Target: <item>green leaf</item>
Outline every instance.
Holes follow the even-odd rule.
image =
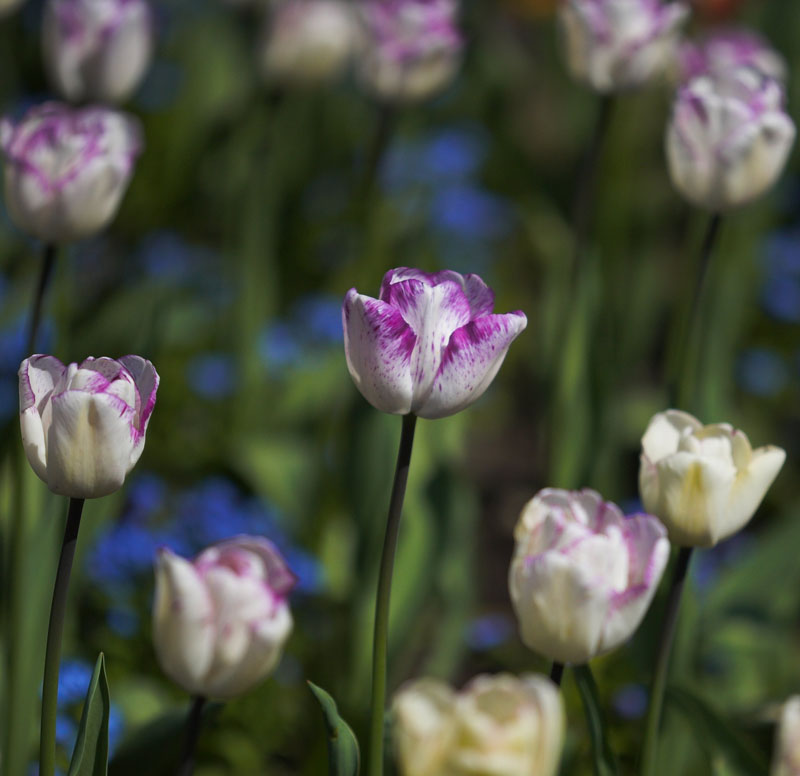
[[[108,731],[110,708],[110,697],[104,662],[104,656],[101,652],[98,657],[88,689],[81,717],[77,739],[69,769],[69,776],[106,776],[108,767]]]
[[[581,698],[591,739],[595,776],[618,776],[619,772],[616,760],[608,742],[607,732],[600,706],[596,684],[588,665],[573,666],[573,673]]]
[[[349,726],[339,715],[335,701],[326,691],[308,681],[310,689],[322,707],[328,738],[330,770],[330,776],[358,776],[360,769],[360,758],[358,742],[355,735]]]
[[[671,687],[666,690],[665,702],[684,715],[690,726],[697,736],[700,744],[713,755],[722,755],[730,765],[749,776],[766,776],[769,768],[768,759],[749,738],[725,720],[706,702],[692,692],[683,688]]]

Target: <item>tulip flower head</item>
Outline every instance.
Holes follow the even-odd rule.
[[[153,48],[153,27],[151,10],[146,0],[48,0],[45,10],[43,28],[43,49],[46,67],[53,85],[64,98],[74,102],[93,101],[108,103],[122,102],[130,96],[139,84],[151,60]]]
[[[679,2],[664,3],[659,0],[562,0],[558,10],[564,39],[567,64],[573,77],[601,93],[611,93],[639,87],[665,72],[676,53],[679,32],[689,13],[687,6]]]
[[[784,109],[784,90],[779,82],[752,67],[740,67],[723,78],[696,77],[678,91],[667,132],[666,145],[670,176],[675,187],[689,202],[716,212],[723,212],[755,200],[774,185],[784,168],[795,139],[795,125]]]
[[[22,441],[29,462],[34,471],[54,493],[75,498],[96,498],[111,494],[120,488],[144,449],[146,430],[155,404],[159,378],[152,363],[138,356],[130,355],[117,360],[109,358],[89,358],[66,366],[53,356],[35,355],[23,361],[19,370],[20,416]]]
[[[522,641],[539,654],[562,663],[583,663],[620,645],[632,635],[646,613],[664,570],[669,554],[669,545],[663,525],[654,516],[641,514],[626,518],[615,504],[603,501],[599,494],[590,490],[573,492],[557,489],[546,489],[541,491],[524,507],[515,530],[515,550],[509,573],[510,596],[519,622]]]
[[[265,678],[275,668],[293,623],[286,598],[297,580],[272,542],[260,537],[241,536],[210,546],[191,562],[163,548],[159,553],[156,568],[156,584],[153,623],[154,644],[160,665],[170,678],[190,693],[225,701],[242,694]]]
[[[342,0],[284,0],[274,11],[261,47],[261,61],[264,74],[269,79],[284,83],[306,85],[327,83],[342,75],[349,63],[357,42],[357,32],[354,12],[349,3]]]
[[[455,692],[445,683],[432,679],[413,680],[399,689],[392,702],[393,739],[401,776],[467,776],[471,774],[496,774],[504,776],[553,776],[557,771],[562,751],[565,723],[563,704],[558,688],[546,677],[530,675],[519,678],[506,674],[476,676],[461,692]]]
[[[5,157],[5,200],[11,218],[20,229],[46,242],[55,243],[85,238],[104,228],[116,213],[128,184],[135,160],[141,149],[141,134],[137,121],[126,115],[102,108],[73,109],[60,103],[47,103],[30,110],[17,125],[4,118],[0,123],[0,145]]]
[[[351,376],[364,397],[377,409],[394,414],[412,414],[431,419],[451,415],[470,405],[484,393],[500,368],[510,344],[527,325],[526,316],[519,311],[501,315],[493,314],[494,294],[478,276],[445,271],[429,274],[416,269],[400,268],[389,271],[384,277],[378,299],[365,296],[351,288],[343,304],[343,324],[346,359]]]
[[[639,477],[640,493],[645,509],[657,516],[667,527],[671,541],[677,545],[709,547],[737,532],[749,522],[784,463],[786,453],[776,446],[766,446],[753,450],[745,433],[725,423],[705,426],[688,413],[669,409],[653,416],[643,437]]]
[[[784,704],[776,737],[775,751],[771,771],[771,776],[798,776],[800,772],[800,696],[793,696]]]
[[[445,88],[454,78],[460,65],[463,42],[456,20],[459,9],[458,0],[365,0],[363,7],[364,32],[362,49],[359,59],[359,71],[361,79],[368,89],[382,99],[401,102],[424,100]]]

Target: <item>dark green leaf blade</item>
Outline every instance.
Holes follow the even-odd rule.
[[[360,756],[358,742],[355,735],[349,726],[340,716],[334,699],[325,691],[312,683],[308,682],[310,689],[317,699],[322,709],[328,736],[330,771],[330,776],[358,776],[360,769]]]
[[[588,665],[573,666],[573,673],[583,705],[591,741],[595,776],[619,776],[618,765],[608,742],[607,733],[598,697],[597,687]]]
[[[101,652],[98,657],[88,689],[81,717],[78,734],[69,770],[69,776],[106,776],[108,764],[108,730],[110,710],[110,697],[104,662],[104,656]]]

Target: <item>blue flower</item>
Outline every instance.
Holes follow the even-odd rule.
[[[127,490],[127,518],[141,519],[148,516],[164,506],[167,495],[167,488],[163,479],[154,473],[143,472],[136,475],[132,480]]]
[[[78,725],[72,717],[66,714],[58,714],[56,718],[56,743],[71,753],[77,736]]]
[[[259,342],[259,352],[266,365],[270,368],[278,368],[297,365],[302,359],[302,347],[292,326],[286,322],[280,321],[269,325],[262,333]]]
[[[342,303],[340,298],[328,295],[307,295],[296,302],[293,308],[293,318],[302,329],[312,344],[341,344],[343,339],[342,318]]]
[[[205,399],[216,400],[226,398],[235,393],[237,383],[235,366],[232,355],[224,353],[208,353],[194,357],[187,366],[187,380],[191,389],[198,395]]]
[[[58,694],[58,707],[67,707],[77,703],[83,702],[93,673],[93,666],[85,661],[77,659],[66,659],[61,662],[59,673]]]
[[[471,649],[478,651],[485,651],[500,646],[510,638],[514,631],[514,626],[510,618],[503,614],[490,614],[473,619],[467,626],[466,640]]]
[[[486,139],[483,132],[476,128],[448,128],[435,134],[424,149],[423,160],[424,168],[430,177],[444,180],[465,179],[475,174],[483,163],[486,155]]]
[[[624,719],[631,720],[635,720],[641,718],[644,714],[647,708],[648,700],[648,692],[644,686],[637,684],[628,684],[623,686],[615,692],[612,698],[612,706],[618,715]]]
[[[743,389],[749,393],[764,398],[772,397],[778,394],[786,387],[788,380],[788,368],[783,358],[777,352],[764,348],[752,348],[743,352],[739,357],[736,371],[738,380]]]
[[[486,240],[496,239],[507,234],[511,226],[511,216],[507,203],[502,198],[473,185],[461,184],[446,187],[436,193],[431,204],[431,219],[435,228],[475,239]]]

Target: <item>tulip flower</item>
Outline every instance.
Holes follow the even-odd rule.
[[[357,41],[357,33],[354,12],[350,5],[342,0],[287,0],[275,9],[274,16],[270,20],[261,48],[261,58],[262,70],[268,79],[283,83],[307,85],[325,83],[333,80],[344,72],[354,51]]]
[[[138,356],[130,355],[117,360],[109,358],[88,358],[79,364],[73,363],[66,366],[53,356],[35,355],[23,361],[19,370],[20,416],[22,441],[29,462],[34,471],[54,493],[81,499],[105,496],[119,489],[144,450],[146,429],[155,404],[159,378],[152,363]]]
[[[678,191],[692,203],[718,213],[746,204],[762,195],[773,186],[784,168],[795,138],[795,125],[784,109],[784,90],[779,82],[751,67],[741,67],[718,79],[702,76],[692,80],[678,91],[667,132],[666,147],[671,179]]]
[[[92,101],[116,103],[124,101],[133,93],[147,70],[153,51],[153,27],[151,10],[146,0],[49,0],[45,8],[43,27],[43,49],[46,68],[54,86],[63,97],[73,102]]]
[[[574,78],[601,93],[612,93],[641,86],[665,72],[676,53],[679,31],[689,14],[687,6],[679,2],[663,3],[659,0],[563,0],[558,8],[564,40],[567,65]]]
[[[11,218],[20,229],[48,243],[77,240],[94,234],[107,225],[116,213],[131,176],[134,162],[141,149],[141,135],[137,120],[123,114],[102,108],[73,109],[58,103],[47,103],[31,109],[17,125],[5,118],[0,123],[0,145],[5,156],[5,200]]]
[[[363,6],[364,38],[358,64],[359,75],[366,87],[380,98],[388,101],[409,102],[423,100],[441,91],[454,79],[460,65],[463,42],[456,22],[459,6],[457,0],[365,0]]]
[[[749,522],[784,463],[785,451],[772,445],[753,450],[745,433],[725,423],[703,426],[697,419],[685,412],[669,410],[653,416],[643,437],[639,478],[640,492],[645,509],[657,516],[667,527],[671,541],[679,545],[709,547],[737,532]]]
[[[445,271],[429,274],[416,269],[401,268],[388,271],[384,278],[378,299],[365,296],[351,288],[342,307],[346,359],[351,376],[364,397],[377,409],[394,414],[412,414],[425,418],[441,418],[458,412],[477,400],[488,387],[502,364],[509,346],[527,324],[526,316],[519,311],[501,315],[492,314],[494,294],[478,276]]]
[[[523,642],[535,651],[559,663],[583,663],[620,645],[630,637],[639,625],[651,601],[663,573],[669,554],[669,545],[663,525],[653,516],[641,514],[626,518],[615,504],[603,501],[599,494],[590,490],[573,492],[557,489],[546,489],[541,491],[524,507],[515,530],[515,550],[509,573],[509,587]]]
[[[164,548],[159,553],[156,568],[156,585],[153,618],[153,639],[159,663],[169,677],[192,694],[223,700],[242,694],[266,677],[275,668],[292,627],[292,619],[286,598],[296,580],[283,558],[272,543],[260,537],[241,536],[210,546],[190,562]]]
[[[540,676],[530,675],[519,678],[506,674],[477,676],[458,694],[442,681],[431,679],[415,680],[402,687],[395,696],[392,704],[393,736],[401,776],[476,776],[480,774],[503,776],[552,776],[557,772],[562,750],[565,724],[563,704],[559,690],[550,680]]]
[[[774,756],[771,771],[771,776],[800,776],[800,696],[793,696],[784,704],[777,733]]]
[[[761,36],[748,29],[731,28],[719,30],[697,42],[686,42],[681,46],[679,60],[681,81],[686,82],[698,76],[708,76],[715,79],[725,78],[733,71],[741,67],[751,67],[781,82],[785,81],[787,73],[787,66],[783,57]]]

